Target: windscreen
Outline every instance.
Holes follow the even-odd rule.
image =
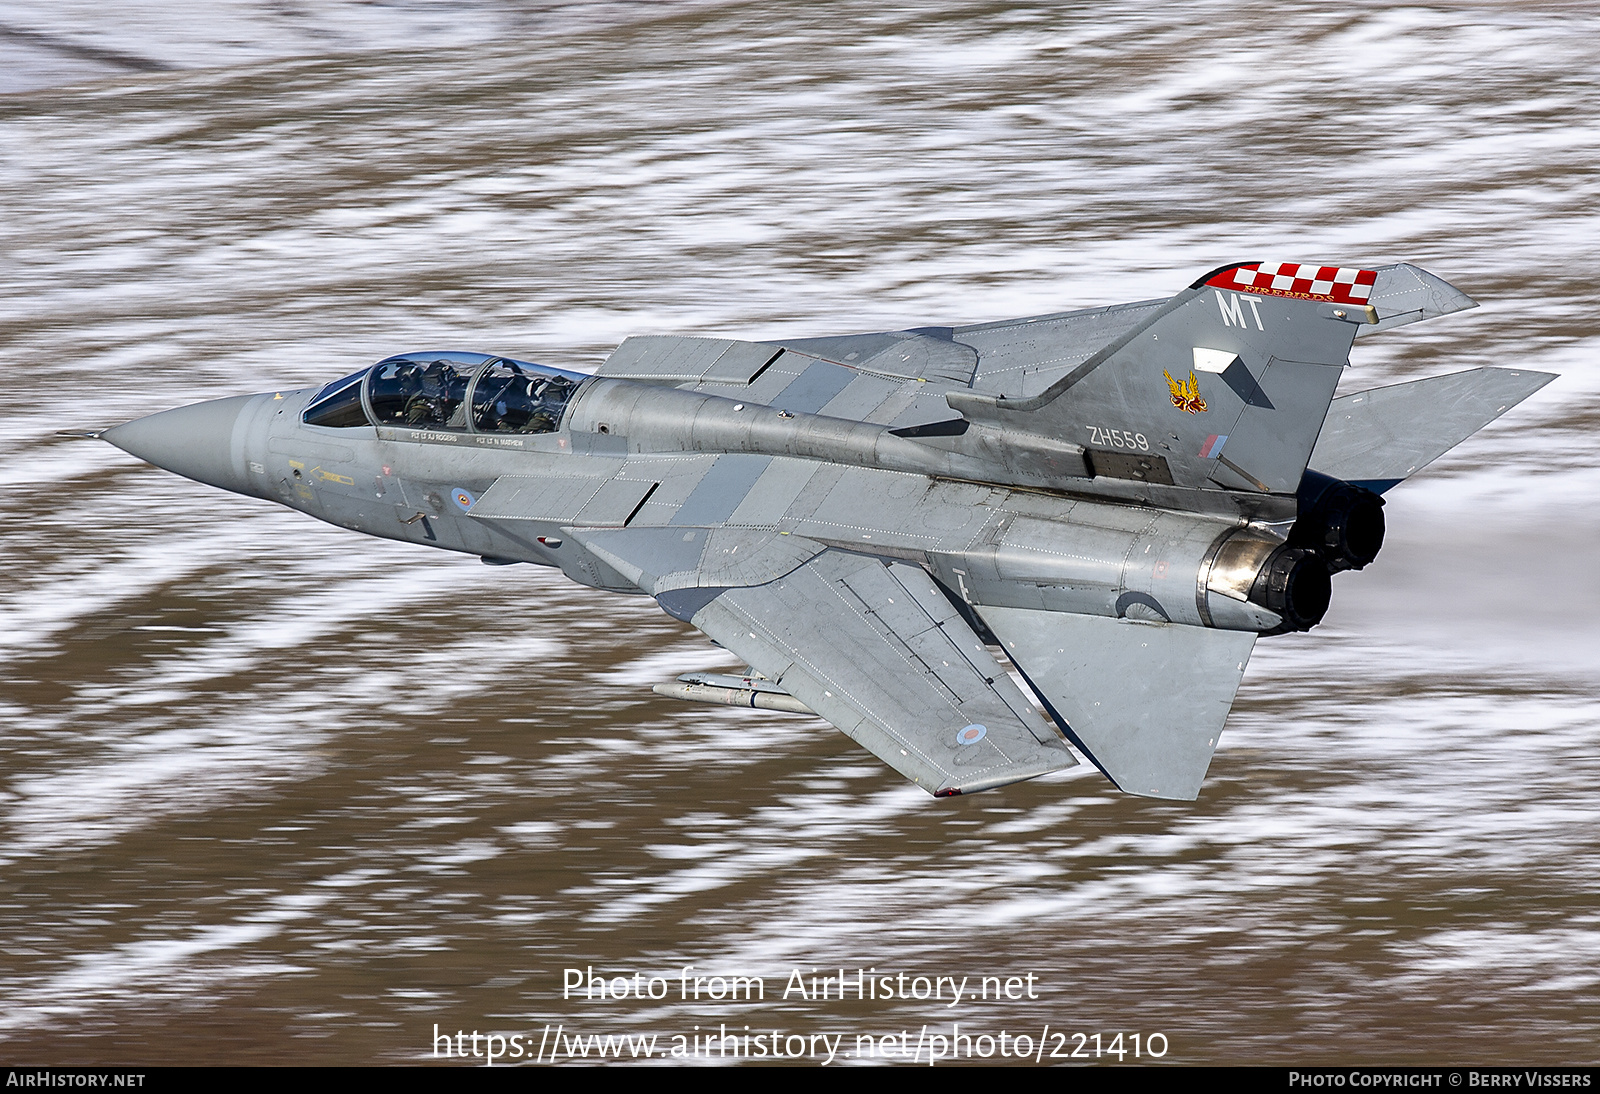
[[[361,383],[369,370],[364,370],[333,382],[324,387],[307,407],[302,416],[302,421],[309,425],[337,428],[345,428],[369,425],[361,398]]]

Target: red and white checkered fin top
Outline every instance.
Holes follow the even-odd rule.
[[[1377,275],[1373,270],[1292,263],[1268,262],[1244,265],[1223,271],[1206,281],[1207,286],[1244,292],[1359,305],[1368,304]]]

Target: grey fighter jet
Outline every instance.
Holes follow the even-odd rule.
[[[672,336],[629,337],[593,377],[479,352],[407,352],[319,388],[238,396],[157,413],[95,434],[149,463],[217,487],[279,503],[350,530],[483,556],[485,562],[548,565],[597,590],[647,595],[750,665],[743,675],[690,674],[657,689],[674,697],[814,713],[937,797],[989,789],[1075,764],[1071,744],[1126,793],[1195,799],[1257,637],[1313,628],[1329,606],[1330,574],[1372,563],[1385,535],[1382,495],[1554,378],[1522,369],[1483,368],[1334,397],[1355,337],[1474,306],[1466,295],[1410,264],[1370,269],[1247,262],[1212,271],[1172,298],[975,325],[767,342]]]

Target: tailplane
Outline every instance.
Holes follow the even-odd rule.
[[[1382,493],[1413,475],[1557,377],[1527,369],[1482,368],[1354,393],[1333,401],[1310,461],[1315,471]]]

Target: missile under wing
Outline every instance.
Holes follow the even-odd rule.
[[[349,529],[482,556],[486,562],[546,564],[595,589],[646,595],[749,663],[744,676],[695,674],[658,688],[664,695],[817,714],[935,796],[984,790],[1075,764],[1074,748],[1128,793],[1195,798],[1257,637],[1313,628],[1328,606],[1331,573],[1367,566],[1383,544],[1383,493],[1552,379],[1526,370],[1482,369],[1333,398],[1356,336],[1474,306],[1463,294],[1418,268],[1241,263],[1214,270],[1171,298],[976,325],[768,342],[670,336],[628,338],[593,377],[490,354],[433,351],[400,355],[318,389],[236,397],[152,415],[97,434],[141,458],[199,481],[287,505]]]

